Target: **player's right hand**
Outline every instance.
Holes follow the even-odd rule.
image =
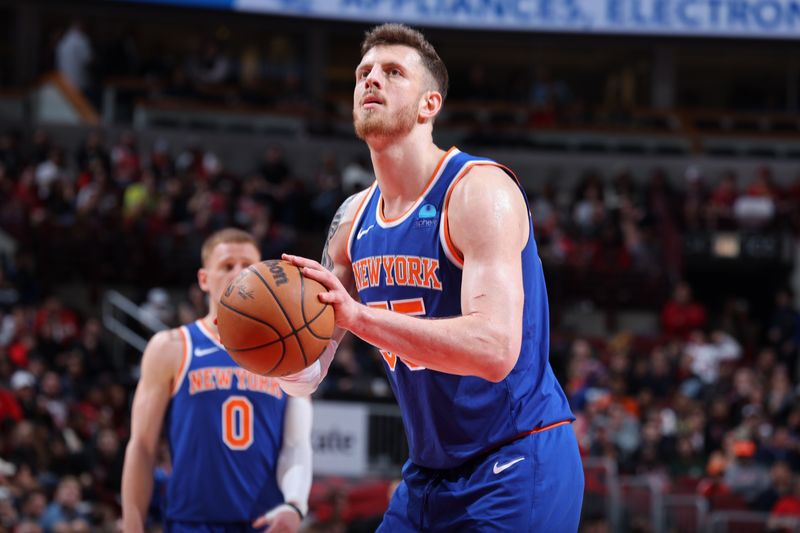
[[[283,254],[282,259],[289,262],[302,269],[303,275],[320,283],[328,290],[319,294],[319,301],[333,305],[336,326],[349,331],[358,320],[359,310],[361,305],[350,295],[336,275],[322,266],[319,262],[306,258],[287,254]]]
[[[253,522],[252,527],[256,529],[266,527],[265,533],[295,533],[300,529],[301,520],[297,511],[291,506],[284,504],[280,504]]]

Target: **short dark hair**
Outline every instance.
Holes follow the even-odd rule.
[[[361,48],[361,57],[374,47],[382,45],[403,45],[415,49],[419,54],[424,65],[434,80],[443,100],[446,98],[449,84],[449,79],[446,67],[433,46],[425,38],[421,32],[403,24],[393,23],[387,23],[375,27],[366,32]]]

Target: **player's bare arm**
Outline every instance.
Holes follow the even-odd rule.
[[[149,342],[142,357],[140,377],[133,400],[131,419],[131,435],[126,450],[123,472],[122,489],[123,522],[125,531],[135,532],[144,530],[144,523],[152,492],[153,482],[153,470],[155,465],[158,444],[165,412],[170,400],[175,378],[177,377],[183,357],[184,343],[182,335],[178,329],[158,332]]]
[[[314,261],[295,257],[288,258],[304,268],[305,275],[324,284],[330,290],[320,295],[321,300],[334,305],[337,326],[350,331],[379,348],[394,352],[407,361],[430,369],[453,374],[477,376],[492,381],[500,381],[513,369],[520,350],[523,300],[522,287],[521,252],[529,238],[527,208],[519,187],[498,167],[479,166],[472,169],[454,188],[449,207],[448,217],[451,239],[464,258],[461,300],[462,316],[444,319],[426,320],[365,306],[355,301],[338,280]]]
[[[367,189],[349,197],[342,203],[334,216],[330,226],[323,251],[321,265],[333,273],[351,293],[354,291],[355,285],[353,274],[347,253],[348,238],[358,208],[367,193]]]

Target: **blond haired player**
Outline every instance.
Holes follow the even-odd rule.
[[[149,342],[142,357],[141,375],[133,401],[131,437],[126,451],[122,485],[123,522],[125,532],[144,531],[152,492],[156,451],[163,423],[169,440],[172,462],[172,474],[167,487],[165,525],[166,532],[240,532],[265,529],[271,532],[296,532],[306,511],[311,481],[311,404],[307,397],[287,398],[273,379],[252,374],[238,367],[220,344],[214,320],[220,296],[231,280],[243,269],[260,260],[260,253],[252,236],[243,231],[230,228],[213,233],[202,246],[202,267],[198,272],[198,284],[209,296],[209,312],[204,318],[182,327],[157,333]]]

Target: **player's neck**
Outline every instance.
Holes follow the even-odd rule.
[[[438,147],[429,139],[416,139],[410,136],[398,142],[376,146],[370,145],[373,166],[384,202],[385,214],[390,217],[397,211],[401,213],[407,208],[409,204],[415,202],[428,183],[431,175],[434,171],[442,158],[444,151]]]
[[[208,331],[214,335],[216,339],[219,339],[219,331],[217,325],[215,324],[216,312],[211,312],[204,317],[200,319],[203,324]]]

